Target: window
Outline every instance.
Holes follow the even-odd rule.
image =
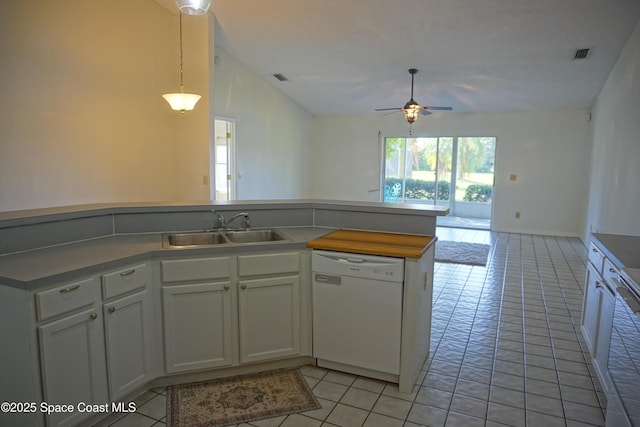
[[[422,203],[449,206],[451,216],[470,218],[490,219],[494,177],[495,147],[496,137],[432,137],[398,138],[384,138],[384,151],[383,180],[384,184],[383,201],[387,203]]]

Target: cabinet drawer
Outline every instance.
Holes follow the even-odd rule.
[[[604,255],[598,247],[592,242],[589,245],[588,254],[588,258],[590,262],[594,265],[599,274],[602,274],[603,268]]]
[[[229,257],[219,257],[215,258],[205,258],[189,259],[169,260],[161,262],[162,282],[178,282],[195,280],[218,279],[226,278],[230,277],[230,261]]]
[[[239,276],[248,276],[268,274],[291,273],[296,273],[300,270],[299,259],[299,255],[296,251],[292,253],[262,254],[256,255],[244,255],[238,257],[238,272]]]
[[[103,298],[106,299],[130,292],[134,290],[143,288],[147,285],[148,273],[148,267],[145,263],[137,265],[131,266],[102,276],[102,288]]]
[[[44,320],[54,316],[86,306],[90,305],[99,299],[99,283],[97,278],[90,278],[84,280],[70,283],[45,291],[39,292],[35,294],[37,315],[39,320]]]

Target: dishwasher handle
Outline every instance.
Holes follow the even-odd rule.
[[[320,273],[316,273],[314,276],[315,282],[325,284],[340,285],[341,283],[341,276],[337,276],[324,274]]]

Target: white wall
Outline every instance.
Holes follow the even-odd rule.
[[[217,116],[236,119],[236,134],[237,170],[241,177],[237,182],[237,199],[243,200],[256,199],[277,199],[306,198],[310,192],[309,153],[313,116],[257,74],[233,58],[220,48],[216,46],[215,112]]]
[[[494,195],[494,214],[493,229],[498,231],[579,236],[583,229],[590,140],[590,127],[586,110],[564,110],[503,113],[436,113],[427,117],[421,117],[413,126],[413,136],[497,136],[496,167],[496,185]],[[378,131],[384,136],[407,136],[409,128],[401,113],[388,115],[374,114],[355,116],[317,117],[314,122],[313,169],[313,197],[346,200],[379,200],[379,189],[381,148]],[[508,180],[510,174],[517,174],[518,180],[514,182]],[[515,211],[522,212],[521,219],[515,220]]]
[[[604,85],[593,109],[593,148],[591,162],[591,171],[589,207],[585,233],[594,232],[621,234],[640,235],[640,143],[640,22],[639,22]]]
[[[100,202],[119,202],[208,199],[208,186],[202,185],[202,174],[208,174],[209,113],[209,76],[208,63],[210,17],[185,17],[185,88],[204,95],[195,112],[182,115],[169,109],[160,94],[178,90],[179,82],[178,43],[178,15],[171,13],[152,0],[124,1],[34,0],[28,2],[0,1],[0,51],[2,55],[0,86],[3,107],[0,116],[0,211]]]

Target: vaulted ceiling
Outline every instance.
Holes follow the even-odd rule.
[[[515,111],[591,107],[631,33],[640,20],[640,0],[243,0],[213,0],[212,10],[216,17],[216,44],[316,115],[371,114],[375,108],[403,106],[410,96],[410,68],[416,68],[414,99],[423,105],[450,106],[458,112]],[[586,59],[573,59],[577,49],[591,49]],[[289,80],[281,82],[272,76],[279,72]]]

